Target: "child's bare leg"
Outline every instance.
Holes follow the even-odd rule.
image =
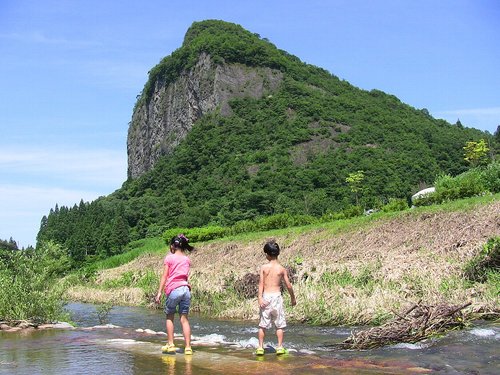
[[[166,321],[167,338],[169,346],[174,344],[174,314],[167,314]]]
[[[185,347],[190,347],[191,345],[191,331],[189,322],[187,314],[181,314],[180,317],[180,321],[182,326],[183,334],[185,342]]]
[[[259,327],[258,337],[259,343],[259,348],[263,348],[263,346],[265,335],[265,329]]]
[[[280,328],[276,330],[277,339],[278,341],[278,347],[282,347],[283,345],[284,332],[283,329]]]

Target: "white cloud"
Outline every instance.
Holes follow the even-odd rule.
[[[63,38],[54,37],[50,37],[41,32],[37,31],[31,31],[33,32],[19,33],[0,34],[0,39],[11,40],[19,42],[39,44],[63,46],[68,47],[74,48],[91,47],[100,46],[103,44],[98,42],[87,40],[74,40]]]
[[[63,149],[58,145],[54,145],[54,150],[24,146],[9,146],[0,149],[0,239],[7,239],[11,237],[18,242],[19,246],[35,245],[35,240],[39,227],[41,218],[57,205],[71,207],[82,199],[86,201],[92,201],[100,196],[109,194],[119,187],[126,179],[126,156],[121,152],[109,150],[99,150]]]
[[[50,209],[54,207],[56,203],[60,206],[72,206],[76,203],[77,205],[82,198],[85,201],[91,201],[103,195],[96,191],[75,190],[56,188],[49,188],[33,186],[19,185],[5,185],[0,187],[0,206],[3,210],[0,210],[0,218],[5,218],[15,216],[24,217],[28,215],[33,211],[45,210],[47,214]]]
[[[60,149],[59,145],[54,145],[54,150],[31,148],[25,150],[26,146],[7,147],[0,150],[0,170],[4,174],[8,172],[15,177],[38,176],[44,176],[48,179],[60,179],[66,181],[84,182],[88,184],[101,184],[118,186],[125,181],[127,165],[126,156],[121,151],[105,150],[94,150]]]

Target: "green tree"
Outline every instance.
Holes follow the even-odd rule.
[[[467,142],[465,146],[463,147],[464,151],[464,160],[468,161],[473,167],[486,164],[488,159],[488,154],[489,148],[486,143],[486,142],[483,138],[479,141],[471,141]]]
[[[359,170],[356,172],[349,173],[348,177],[344,180],[348,183],[351,192],[355,194],[356,204],[357,205],[359,204],[359,200],[358,195],[362,190],[362,184],[365,177],[364,172],[365,171]]]

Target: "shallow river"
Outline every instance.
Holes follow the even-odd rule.
[[[254,357],[253,352],[257,343],[257,333],[256,322],[217,321],[195,316],[190,317],[192,329],[194,353],[192,357],[181,354],[161,355],[160,347],[165,341],[164,314],[159,310],[155,311],[144,308],[114,307],[109,314],[108,321],[112,326],[88,329],[99,324],[95,307],[89,304],[71,303],[67,307],[77,328],[73,329],[57,329],[19,333],[0,332],[0,374],[173,374],[373,374],[500,374],[500,358],[498,344],[500,340],[500,325],[492,323],[480,323],[465,330],[452,332],[445,337],[418,344],[402,344],[375,350],[360,351],[333,350],[327,346],[341,341],[350,335],[351,329],[294,325],[288,327],[285,334],[285,345],[292,350],[289,355],[278,357],[272,352],[275,341],[274,332],[270,331],[266,338],[267,348],[265,357]],[[180,333],[180,326],[176,320],[176,333]],[[182,349],[182,341],[179,337],[178,344]]]

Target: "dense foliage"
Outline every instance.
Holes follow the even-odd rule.
[[[334,217],[339,212],[359,213],[359,207],[369,208],[382,207],[390,201],[397,206],[422,187],[432,184],[436,175],[445,174],[455,176],[467,170],[469,164],[464,160],[463,147],[468,141],[486,140],[496,150],[497,137],[474,129],[456,125],[432,118],[426,109],[418,110],[383,92],[376,90],[368,92],[355,87],[320,68],[306,64],[270,43],[236,25],[219,21],[205,21],[193,24],[187,33],[183,45],[151,70],[138,104],[149,101],[156,82],[172,82],[183,71],[193,66],[201,52],[208,53],[217,64],[238,63],[250,66],[266,66],[284,72],[283,82],[277,91],[261,99],[237,98],[229,102],[233,113],[227,117],[215,112],[200,119],[173,153],[160,160],[151,171],[137,179],[126,181],[120,190],[90,203],[82,202],[72,208],[58,207],[43,218],[38,240],[51,240],[69,247],[73,260],[82,261],[91,257],[105,257],[121,252],[128,241],[161,234],[167,229],[176,227],[191,228],[207,225],[229,227],[242,222],[279,214]],[[362,176],[357,183],[355,193],[347,181],[349,176],[360,171]]]
[[[436,178],[435,184],[435,193],[428,194],[413,200],[414,205],[419,206],[443,203],[443,202],[453,200],[471,197],[484,194],[488,192],[494,194],[500,192],[500,162],[494,162],[485,167],[479,167],[471,169],[457,176],[451,176],[447,174],[441,175]]]
[[[109,202],[105,199],[99,199],[90,203],[81,201],[79,205],[74,205],[72,209],[64,206],[60,208],[56,205],[55,209],[51,210],[48,216],[42,218],[40,230],[37,237],[37,242],[44,242],[50,240],[63,245],[68,249],[71,259],[77,263],[97,257],[104,258],[123,252],[124,247],[130,240],[130,227],[129,222],[133,222],[133,218],[125,214],[124,205],[119,202]],[[133,212],[128,210],[129,214]]]
[[[32,249],[24,250],[14,250],[0,249],[0,307],[0,320],[4,321],[15,320],[35,320],[41,322],[54,321],[60,319],[64,314],[61,299],[63,289],[53,282],[59,278],[70,267],[70,259],[60,245],[49,243],[39,245],[37,250]]]
[[[18,250],[18,246],[16,241],[11,237],[8,241],[0,239],[0,250]]]

